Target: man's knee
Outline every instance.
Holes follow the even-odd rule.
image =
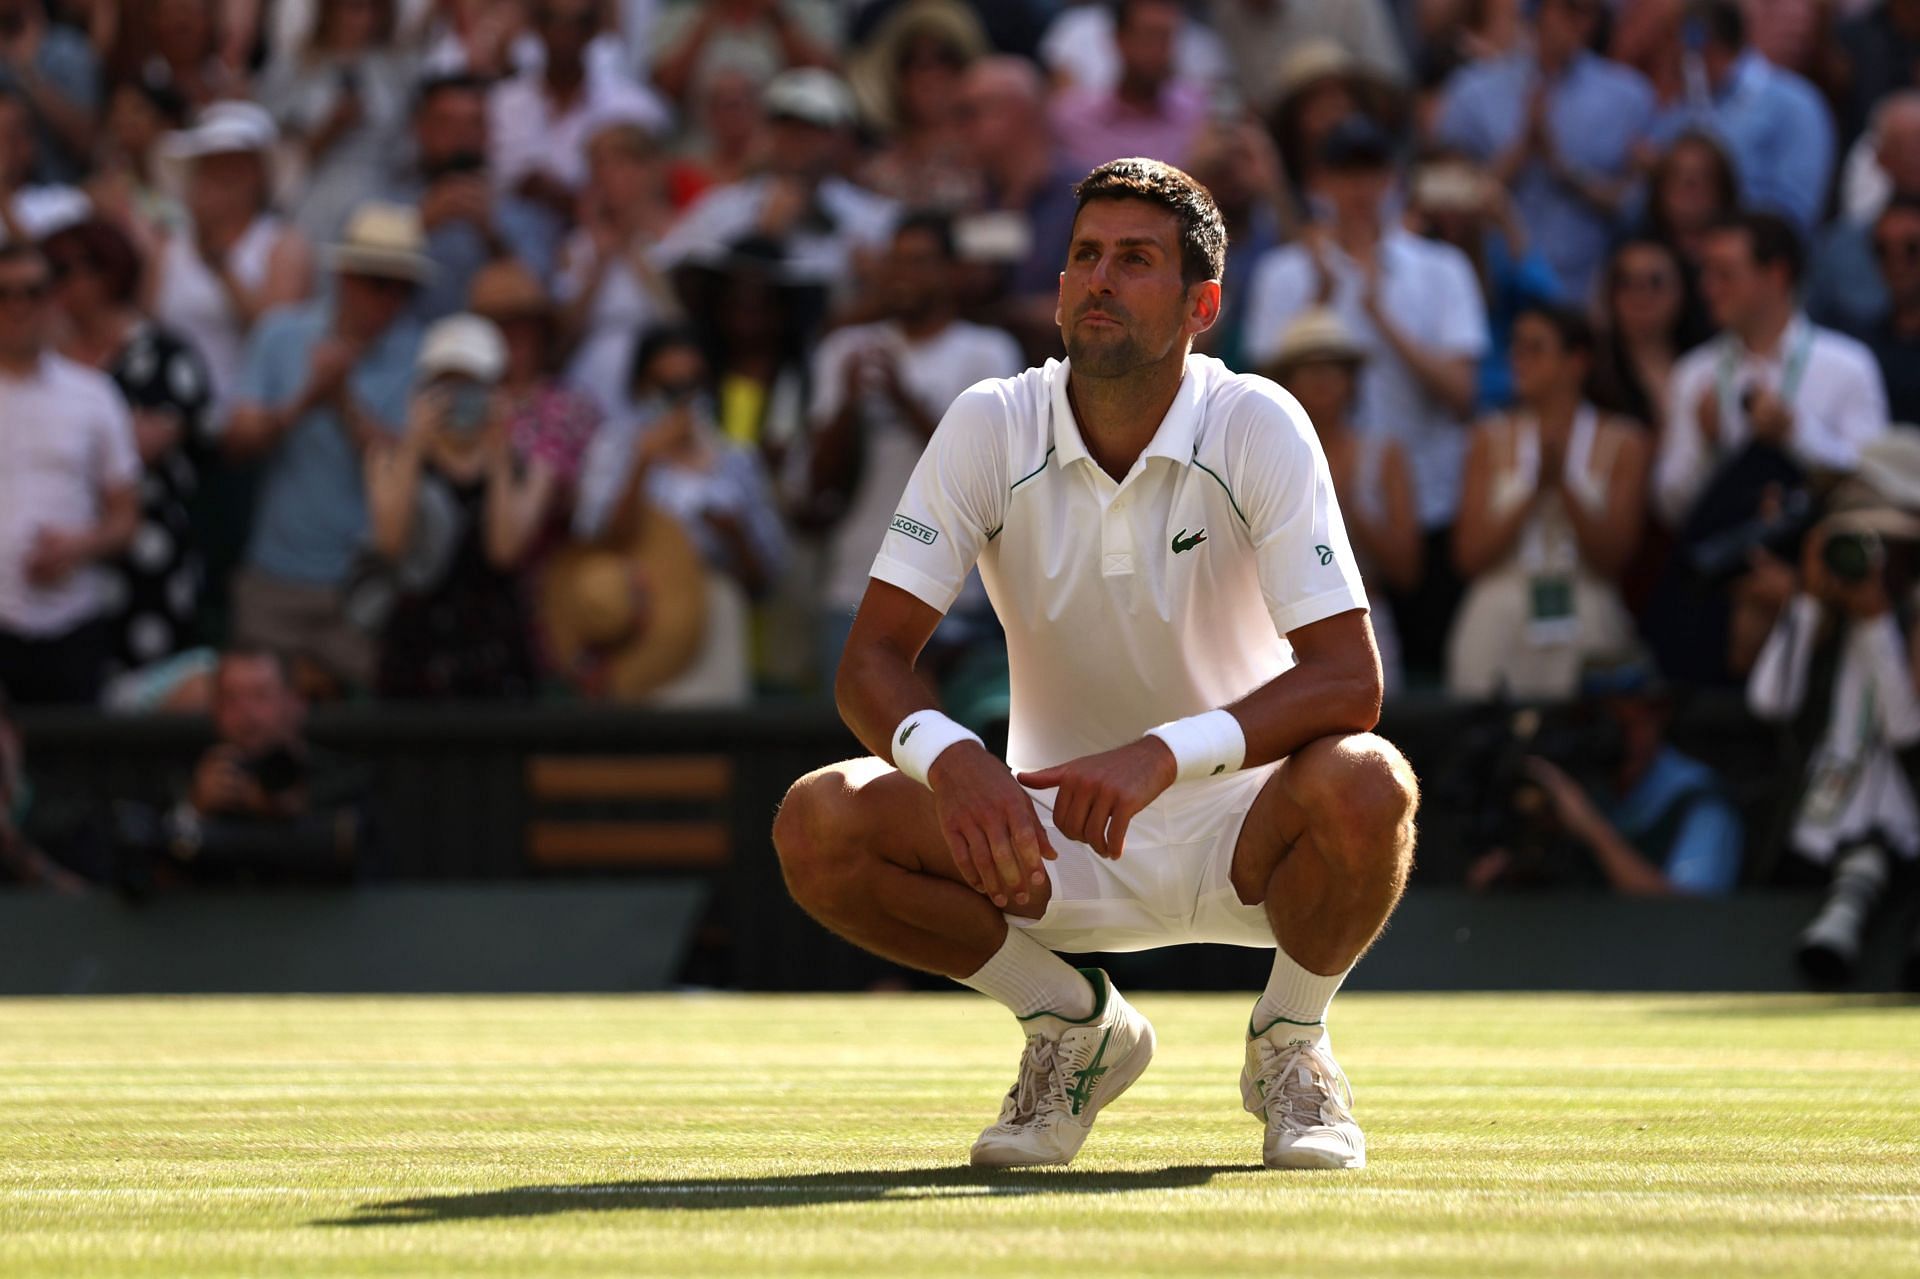
[[[774,819],[772,838],[790,894],[797,902],[810,907],[831,897],[848,860],[847,817],[851,799],[846,782],[837,770],[828,768],[804,776],[789,789]]]
[[[1298,762],[1293,790],[1320,845],[1328,851],[1369,866],[1390,869],[1397,878],[1404,878],[1411,861],[1420,788],[1412,769],[1400,751],[1384,739],[1370,733],[1318,739],[1294,755],[1290,763]]]

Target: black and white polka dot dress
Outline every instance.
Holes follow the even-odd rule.
[[[141,524],[126,554],[110,566],[108,615],[115,620],[117,639],[115,667],[134,670],[198,644],[197,614],[205,567],[190,522],[188,504],[199,484],[199,466],[209,453],[208,424],[211,389],[206,365],[197,352],[179,337],[144,321],[106,370],[120,388],[135,414],[148,410],[178,415],[182,430],[174,448],[147,463],[140,483]]]

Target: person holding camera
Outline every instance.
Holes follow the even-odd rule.
[[[217,741],[199,759],[187,791],[186,803],[201,818],[231,817],[284,819],[301,816],[309,809],[308,748],[304,740],[305,704],[293,686],[285,661],[265,650],[237,649],[223,653],[215,673],[211,712]]]
[[[1920,432],[1900,430],[1867,450],[1858,480],[1842,487],[1830,501],[1834,511],[1805,537],[1796,589],[1775,623],[1747,680],[1747,705],[1763,721],[1786,722],[1810,714],[1806,736],[1813,740],[1788,837],[1788,858],[1776,878],[1788,883],[1828,882],[1828,897],[1799,939],[1798,958],[1808,975],[1822,982],[1842,982],[1852,974],[1868,919],[1889,888],[1896,858],[1910,864],[1920,855],[1920,810],[1901,754],[1920,740],[1920,691],[1916,691],[1915,663],[1920,654],[1907,617],[1920,519],[1888,502],[1897,493],[1920,497]]]
[[[1744,844],[1743,822],[1714,768],[1679,751],[1665,739],[1672,708],[1670,692],[1650,663],[1638,659],[1589,669],[1583,680],[1584,707],[1598,713],[1581,738],[1581,762],[1531,753],[1522,759],[1517,785],[1506,801],[1513,809],[1525,809],[1534,832],[1544,825],[1552,837],[1535,841],[1585,856],[1612,892],[1633,896],[1720,896],[1731,892],[1739,882]],[[1527,882],[1566,868],[1528,863],[1526,848],[1501,846],[1484,853],[1468,870],[1468,886],[1482,889],[1499,884]],[[1585,785],[1579,778],[1585,771],[1594,774]]]

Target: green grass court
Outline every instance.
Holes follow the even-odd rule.
[[[1259,1167],[1260,1127],[1238,1109],[1236,1082],[1246,998],[1144,994],[1134,1000],[1160,1031],[1160,1055],[1139,1085],[1104,1115],[1073,1169],[978,1176],[964,1167],[966,1149],[1011,1080],[1019,1044],[1011,1019],[977,996],[0,1000],[0,1276],[237,1275],[1091,1275],[1920,1275],[1920,1005],[1788,997],[1346,996],[1335,1006],[1335,1046],[1355,1082],[1373,1167],[1358,1174],[1275,1174]]]

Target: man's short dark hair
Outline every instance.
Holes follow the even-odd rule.
[[[118,304],[133,302],[139,292],[144,266],[139,250],[117,225],[105,218],[93,217],[53,232],[40,242],[50,267],[67,263],[70,255],[77,255],[89,269],[100,275],[110,300]]]
[[[951,262],[956,256],[953,221],[951,217],[938,211],[923,210],[909,213],[899,221],[894,230],[894,238],[911,233],[922,233],[933,237],[943,258]]]
[[[1746,236],[1754,264],[1764,269],[1783,264],[1787,270],[1789,286],[1797,285],[1800,280],[1804,261],[1804,248],[1799,233],[1793,225],[1780,215],[1762,211],[1737,211],[1714,221],[1711,229],[1717,233],[1737,232]]]
[[[291,658],[284,651],[259,645],[234,645],[222,650],[215,672],[216,688],[222,671],[231,663],[261,661],[272,665],[284,686],[290,690],[296,687],[295,672]]]
[[[1184,171],[1156,160],[1134,157],[1114,160],[1095,169],[1075,187],[1076,217],[1088,204],[1098,200],[1139,200],[1161,207],[1175,216],[1179,226],[1183,284],[1222,279],[1228,238],[1221,215],[1208,190]]]
[[[1720,47],[1735,50],[1743,49],[1748,41],[1745,16],[1738,0],[1697,0],[1690,15],[1703,25],[1707,39]]]
[[[490,90],[491,82],[486,78],[467,72],[450,72],[429,77],[420,84],[415,93],[414,108],[416,113],[424,109],[440,94],[450,92],[471,93],[484,98]]]

